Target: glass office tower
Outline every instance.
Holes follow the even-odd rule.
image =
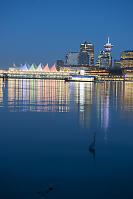
[[[85,53],[87,52],[89,56],[89,66],[94,66],[94,44],[90,43],[89,43],[85,41],[84,43],[80,44],[80,52],[84,52],[82,53],[86,52]]]

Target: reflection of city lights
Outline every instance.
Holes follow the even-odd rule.
[[[121,108],[121,110],[131,112],[129,111],[133,111],[133,82],[120,82],[119,85],[119,96]]]
[[[92,98],[93,91],[92,93],[94,83],[92,82],[86,82],[88,83],[82,82],[76,82],[78,83],[72,82],[74,83],[70,83],[70,88],[69,86],[70,92],[70,102],[74,102],[76,103],[71,103],[71,109],[75,108],[74,109],[74,111],[78,110],[79,112],[79,117],[80,123],[82,127],[90,128],[90,123],[92,112],[93,96]]]
[[[4,102],[3,101],[3,87],[4,87],[3,83],[3,79],[1,77],[0,82],[0,103]]]
[[[129,117],[130,119],[129,113],[133,111],[133,82],[112,82],[114,83],[106,82],[102,83],[84,82],[66,82],[59,80],[54,80],[20,79],[9,79],[5,81],[1,78],[0,81],[0,108],[6,107],[11,111],[28,111],[51,112],[67,112],[71,111],[78,115],[79,121],[81,126],[89,129],[91,124],[95,126],[95,128],[100,128],[104,129],[105,139],[109,138],[108,137],[108,130],[111,117],[110,111],[117,111],[121,118]],[[91,119],[93,122],[91,123]]]
[[[101,129],[102,127],[105,131],[106,132],[108,128],[109,124],[109,102],[110,104],[109,96],[111,95],[110,90],[110,83],[105,82],[104,84],[96,84],[96,97],[97,107],[98,115],[98,119],[100,123]]]
[[[105,102],[104,105],[104,111],[103,115],[104,113],[104,117],[103,126],[106,131],[107,130],[109,123],[109,97],[107,97]]]
[[[65,112],[69,111],[68,105],[69,95],[68,89],[68,85],[63,82],[65,81],[55,80],[48,80],[22,79],[24,80],[19,79],[17,80],[9,80],[8,95],[8,104],[14,106],[14,110],[16,107],[16,103],[17,103],[23,107],[23,111],[29,110],[32,111],[44,111],[61,112]]]
[[[84,112],[84,95],[85,95],[84,91],[85,87],[85,83],[81,82],[83,83],[80,83],[80,111],[83,112]]]

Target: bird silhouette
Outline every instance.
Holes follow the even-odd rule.
[[[89,146],[89,152],[92,153],[94,161],[95,159],[95,152],[96,138],[96,133],[94,133],[94,135],[93,140]]]

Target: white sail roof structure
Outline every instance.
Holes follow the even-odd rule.
[[[50,70],[48,64],[45,64],[47,65],[43,68],[43,72],[50,72]]]
[[[29,71],[35,71],[36,70],[34,65],[33,63],[29,69]]]
[[[57,70],[55,64],[54,64],[50,70],[50,72],[57,72]]]
[[[40,63],[37,68],[36,71],[37,71],[41,72],[42,70],[42,63]]]
[[[21,71],[28,71],[28,68],[26,64],[21,68]]]

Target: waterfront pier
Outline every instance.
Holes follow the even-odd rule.
[[[0,71],[0,77],[3,78],[11,78],[26,79],[50,79],[65,80],[65,78],[68,78],[69,74],[70,73],[54,72],[43,72],[31,71],[33,72],[29,71]]]
[[[6,79],[10,78],[23,79],[48,79],[63,80],[70,79],[71,76],[79,76],[86,77],[84,78],[90,77],[94,78],[96,82],[107,81],[133,81],[133,70],[126,70],[121,73],[121,75],[112,73],[107,70],[100,70],[96,69],[90,70],[84,70],[83,74],[80,73],[83,72],[79,67],[79,69],[75,69],[61,70],[60,71],[54,70],[49,70],[47,65],[47,69],[45,66],[45,70],[23,70],[16,68],[10,68],[7,70],[0,70],[0,78]]]

